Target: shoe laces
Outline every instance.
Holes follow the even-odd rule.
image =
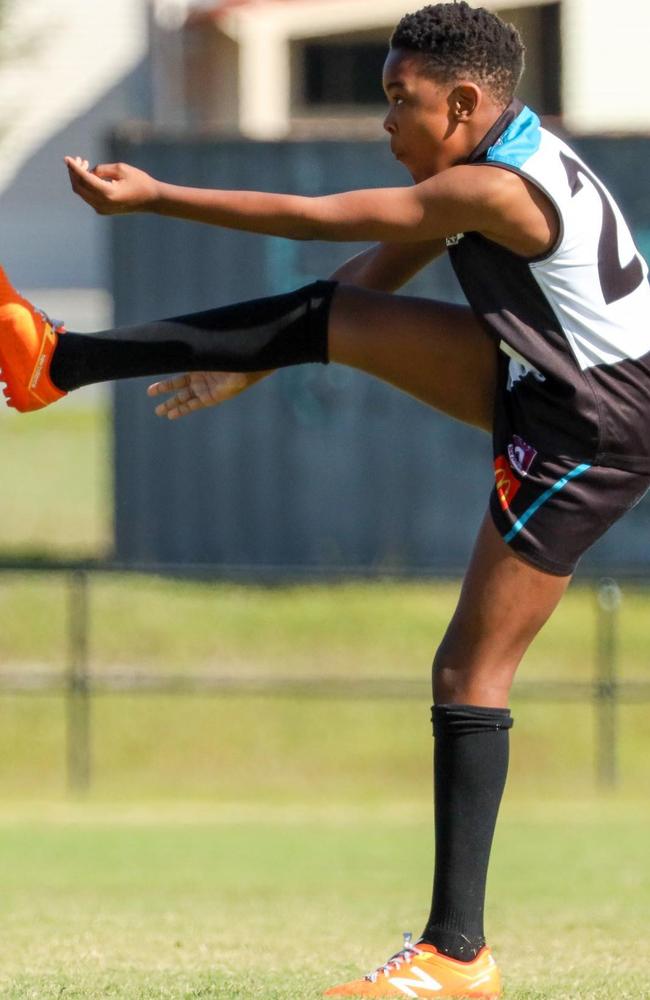
[[[61,333],[65,332],[65,326],[63,321],[51,318],[43,309],[34,306],[34,311],[38,313],[41,317],[52,329],[56,333]]]
[[[41,319],[49,325],[55,333],[61,333],[65,332],[65,325],[63,321],[51,318],[46,311],[39,307],[35,306],[24,297],[20,291],[18,291],[18,295],[26,304],[30,308],[41,317]]]
[[[409,964],[414,958],[423,953],[417,946],[412,944],[412,934],[405,931],[403,935],[404,941],[402,949],[389,958],[385,964],[379,967],[374,971],[365,976],[365,980],[372,983],[376,982],[378,977],[383,974],[386,978],[393,972],[397,970],[404,964]]]

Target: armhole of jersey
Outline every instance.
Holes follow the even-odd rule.
[[[559,221],[558,234],[556,239],[550,249],[545,253],[531,257],[520,256],[522,260],[531,265],[542,263],[551,259],[558,251],[564,239],[565,231],[563,215],[557,202],[550,193],[538,180],[517,167],[497,160],[486,160],[476,165],[496,167],[511,172],[520,176],[536,187],[549,201],[555,209]]]

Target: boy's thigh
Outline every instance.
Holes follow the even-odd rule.
[[[425,299],[369,291],[349,286],[339,286],[334,297],[330,319],[329,339],[330,359],[365,371],[391,384],[439,410],[462,421],[492,431],[494,398],[497,375],[497,347],[469,308]]]

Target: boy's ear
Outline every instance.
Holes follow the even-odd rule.
[[[453,117],[459,122],[468,120],[475,112],[481,102],[482,94],[480,89],[475,83],[459,83],[454,88],[450,95],[450,106]]]

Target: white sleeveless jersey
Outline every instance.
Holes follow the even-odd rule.
[[[507,388],[512,408],[527,407],[518,416],[544,451],[641,472],[650,472],[650,288],[647,265],[639,254],[620,210],[602,183],[567,144],[543,128],[533,111],[514,101],[470,158],[471,163],[492,165],[520,173],[540,188],[555,205],[561,225],[555,246],[543,258],[525,259],[473,232],[448,238],[449,256],[471,306],[488,327],[509,359]],[[517,392],[525,383],[526,393]]]

